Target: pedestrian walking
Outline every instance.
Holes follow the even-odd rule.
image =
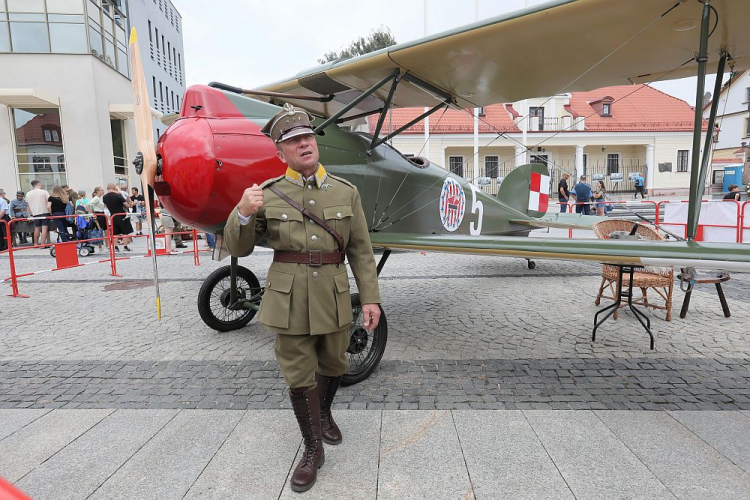
[[[639,171],[634,178],[635,186],[635,190],[634,194],[633,199],[636,199],[638,194],[640,193],[643,200],[645,196],[644,190],[645,186],[645,180]]]

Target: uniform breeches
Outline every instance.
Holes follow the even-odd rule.
[[[292,388],[311,387],[315,385],[315,372],[328,377],[337,377],[347,372],[349,365],[345,352],[349,345],[349,326],[336,332],[319,335],[297,335],[277,334],[275,345],[275,354],[287,384]]]

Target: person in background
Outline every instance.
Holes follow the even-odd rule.
[[[7,250],[9,242],[7,227],[2,221],[6,221],[6,222],[10,220],[9,212],[10,210],[9,205],[4,196],[4,191],[0,190],[2,193],[0,196],[0,251]]]
[[[131,218],[135,223],[136,235],[142,235],[142,222],[146,219],[145,212],[145,200],[144,196],[139,194],[138,188],[134,187],[131,189],[132,195],[130,196],[131,206],[132,204],[131,210],[135,215],[131,216]]]
[[[86,198],[86,194],[84,190],[80,190],[76,193],[78,194],[78,199],[76,200],[75,207],[82,206],[88,211],[88,206],[90,202],[90,199]]]
[[[741,194],[738,185],[734,184],[728,186],[729,193],[723,197],[723,200],[736,201],[740,202]]]
[[[590,203],[592,195],[592,189],[590,185],[586,183],[586,175],[581,175],[578,183],[574,187],[573,191],[576,201],[576,212],[580,214],[590,215]]]
[[[595,202],[596,214],[598,216],[606,216],[606,188],[603,181],[600,180],[595,184],[596,190],[593,194],[593,198]]]
[[[48,200],[48,205],[49,211],[53,217],[66,215],[66,206],[68,205],[69,201],[68,195],[66,194],[61,186],[55,185],[53,188]],[[63,242],[67,242],[70,240],[65,223],[66,219],[62,217],[53,219],[54,223],[57,228],[59,239]]]
[[[568,180],[570,176],[568,173],[563,173],[562,177],[558,184],[558,199],[561,213],[566,213],[568,207],[567,203],[568,203],[570,197],[570,193],[568,184]]]
[[[6,195],[6,193],[1,187],[0,189],[0,197],[2,197],[5,201],[6,203],[10,204],[10,199],[9,201]]]
[[[29,215],[36,218],[34,221],[34,234],[33,245],[44,245],[48,239],[49,219],[47,218],[50,215],[48,202],[49,194],[46,190],[42,189],[41,182],[37,180],[32,180],[31,185],[33,189],[26,194],[26,200],[28,204]],[[41,241],[40,238],[40,231],[41,233]]]
[[[636,199],[638,194],[640,193],[643,200],[645,197],[644,189],[645,185],[645,180],[640,172],[637,172],[635,178],[634,177],[635,186],[634,199]]]
[[[171,241],[174,233],[182,232],[182,227],[181,223],[170,215],[166,207],[162,203],[161,207],[160,216],[161,224],[165,231],[165,248],[168,253],[171,252]],[[174,236],[176,248],[188,248],[182,241],[180,234]]]
[[[16,194],[16,198],[10,202],[10,213],[11,219],[25,219],[29,217],[28,208],[28,203],[24,198],[25,193],[19,190]],[[23,232],[18,232],[19,240],[19,244],[24,244],[28,243],[27,237],[27,233]]]
[[[113,182],[107,185],[108,192],[103,196],[102,200],[112,216],[111,220],[112,226],[112,237],[119,235],[125,235],[121,238],[125,251],[132,251],[128,246],[132,239],[126,235],[133,233],[133,229],[129,218],[125,215],[130,207],[130,202],[127,198],[123,198],[122,193]],[[120,252],[117,244],[114,248],[116,252]]]
[[[108,237],[108,231],[106,213],[105,214],[106,208],[102,199],[104,195],[104,191],[102,187],[97,186],[92,193],[92,197],[89,201],[88,206],[89,211],[95,215],[95,219],[98,226],[98,229],[105,238]],[[102,251],[103,242],[101,239],[98,243],[99,251]]]

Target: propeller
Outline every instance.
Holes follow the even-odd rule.
[[[139,151],[133,163],[144,187],[144,193],[148,225],[150,229],[150,250],[152,261],[156,300],[157,315],[159,322],[161,319],[161,310],[155,235],[156,231],[153,200],[155,196],[153,188],[158,166],[155,148],[153,141],[152,119],[148,96],[147,87],[136,30],[132,28],[129,41],[134,105],[134,115],[137,147]]]

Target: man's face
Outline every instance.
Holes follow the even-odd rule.
[[[17,199],[20,200],[18,201],[23,200],[23,195],[18,195],[17,193]]]
[[[319,153],[317,143],[313,134],[305,134],[293,137],[285,141],[278,143],[278,147],[277,155],[281,161],[285,163],[295,171],[307,171],[314,168],[318,164],[319,158]]]

